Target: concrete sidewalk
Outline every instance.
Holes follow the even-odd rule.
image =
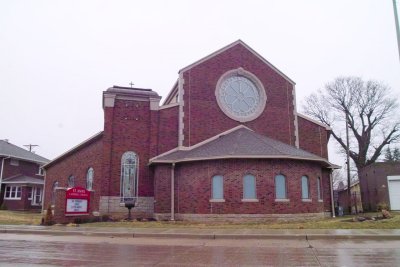
[[[77,227],[59,226],[41,226],[19,225],[0,225],[0,233],[29,234],[52,235],[94,236],[125,237],[131,237],[135,238],[140,237],[167,238],[188,238],[211,239],[295,239],[299,240],[304,239],[310,240],[323,239],[339,239],[378,240],[400,240],[400,229],[345,229],[341,230],[335,229],[204,229],[182,228],[123,228],[101,227],[89,227],[81,226]]]

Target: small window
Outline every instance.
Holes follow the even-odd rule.
[[[59,188],[59,182],[57,181],[56,180],[53,184],[53,189],[52,187],[53,191],[52,189],[51,201],[52,205],[55,205],[55,200],[56,190],[58,186]]]
[[[302,199],[310,199],[309,188],[309,180],[307,176],[302,176],[301,182],[302,188]]]
[[[250,174],[243,176],[243,199],[256,199],[256,184],[255,177],[252,175],[248,175]]]
[[[10,161],[10,165],[15,166],[19,166],[19,161],[16,159],[11,159]]]
[[[275,187],[276,199],[287,199],[286,181],[286,177],[283,175],[279,175],[275,176]]]
[[[37,175],[43,176],[44,175],[44,171],[42,167],[40,166],[39,166]]]
[[[68,177],[68,187],[71,188],[75,186],[75,177],[72,175]]]
[[[89,168],[87,172],[86,181],[86,189],[88,190],[92,190],[93,188],[93,182],[94,172],[93,168]]]
[[[42,190],[43,192],[42,188],[38,187],[34,187],[33,190],[33,198],[31,202],[32,205],[41,205],[42,199]]]
[[[317,179],[317,186],[318,200],[322,200],[322,192],[321,183],[321,179],[319,176]]]
[[[20,200],[21,198],[21,187],[19,186],[6,186],[5,195],[4,194],[4,199],[15,200]]]
[[[223,176],[219,175],[217,175],[212,178],[212,199],[223,199]]]

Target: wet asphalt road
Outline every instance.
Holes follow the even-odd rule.
[[[269,239],[259,240],[221,240],[149,238],[123,238],[72,236],[58,236],[7,234],[0,234],[0,266],[152,266],[400,266],[400,241],[361,241],[311,240],[273,240]]]

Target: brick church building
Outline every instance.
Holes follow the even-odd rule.
[[[329,215],[332,210],[331,171],[337,167],[328,161],[327,145],[331,129],[296,112],[295,83],[246,44],[239,40],[180,70],[178,79],[162,105],[158,94],[150,89],[131,88],[114,86],[103,92],[104,130],[58,157],[46,165],[44,209],[51,206],[58,222],[72,221],[77,216],[65,216],[65,193],[68,188],[80,186],[90,191],[89,216],[126,214],[125,202],[135,201],[134,216],[181,220],[262,220],[280,218],[320,217]]]

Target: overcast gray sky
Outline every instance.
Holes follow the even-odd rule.
[[[13,143],[20,146],[31,143],[41,145],[35,149],[38,154],[52,159],[101,130],[103,126],[102,91],[113,85],[129,86],[131,80],[137,87],[150,88],[165,97],[177,78],[178,70],[240,38],[296,82],[297,103],[299,111],[304,98],[339,75],[354,75],[386,82],[400,96],[400,66],[396,38],[392,0],[337,0],[333,1],[313,0],[285,0],[239,1],[235,0],[169,1],[59,1],[55,0],[43,1],[0,0],[0,139],[8,139]],[[343,161],[331,152],[334,162],[342,165]]]

